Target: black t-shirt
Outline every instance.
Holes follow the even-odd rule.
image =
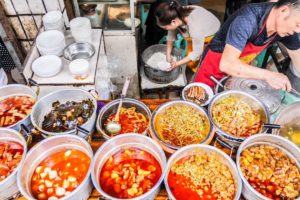
[[[245,46],[249,42],[253,42],[255,45],[260,46],[264,45],[268,40],[267,31],[265,27],[263,31],[259,36],[258,33],[262,27],[264,22],[273,6],[273,3],[256,3],[254,4],[249,4],[243,7],[228,18],[217,33],[208,47],[215,52],[223,52],[225,45],[229,44],[240,50],[242,52]],[[300,34],[295,34],[290,36],[285,37],[275,36],[274,42],[279,41],[283,43],[288,49],[292,50],[296,50],[300,48]]]

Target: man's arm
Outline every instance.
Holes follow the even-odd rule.
[[[241,51],[231,45],[227,44],[226,44],[220,63],[220,70],[223,72],[232,76],[251,79],[264,80],[272,87],[275,89],[280,89],[290,91],[291,89],[291,85],[287,77],[283,74],[252,66],[244,63],[239,59],[241,52]]]

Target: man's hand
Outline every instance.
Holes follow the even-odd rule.
[[[289,92],[291,91],[292,87],[290,82],[288,78],[288,77],[281,73],[276,72],[268,71],[268,73],[266,73],[265,80],[272,88],[279,90],[279,89],[288,91]]]

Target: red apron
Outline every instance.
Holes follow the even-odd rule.
[[[210,78],[210,76],[214,76],[215,78],[219,80],[223,78],[226,74],[220,70],[219,66],[222,55],[222,53],[218,53],[213,51],[209,49],[204,59],[203,60],[194,80],[194,82],[201,82],[206,84],[213,88],[215,87],[215,82],[213,82]],[[256,57],[259,54],[273,41],[276,35],[265,44],[261,46],[257,46],[251,42],[248,42],[245,47],[240,56],[240,60],[245,63],[250,64]],[[262,27],[256,37],[258,37],[263,31],[266,25],[266,19]]]

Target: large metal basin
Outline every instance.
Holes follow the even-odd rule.
[[[233,177],[236,190],[234,198],[234,200],[239,200],[242,190],[242,182],[240,178],[235,164],[231,158],[226,154],[220,150],[214,147],[208,145],[202,144],[199,144],[195,145],[190,145],[183,148],[179,150],[170,157],[168,161],[166,171],[166,175],[164,181],[165,186],[170,199],[175,200],[176,198],[174,197],[168,184],[168,176],[170,172],[172,166],[181,159],[187,156],[196,155],[198,151],[203,152],[210,154],[215,152],[219,157],[221,162],[226,165],[229,169]]]
[[[289,105],[282,110],[281,110],[279,114],[276,118],[274,123],[280,125],[281,125],[281,129],[276,129],[272,130],[272,132],[273,134],[282,136],[286,137],[290,140],[292,139],[290,135],[287,133],[291,131],[291,130],[295,131],[300,132],[300,102],[296,102],[294,103]],[[298,142],[295,144],[298,145],[300,148],[300,143]]]
[[[149,66],[147,63],[150,58],[154,53],[161,52],[165,54],[166,52],[166,45],[161,44],[157,44],[149,47],[143,51],[142,55],[142,59],[144,66],[144,72],[145,74],[152,82],[160,84],[166,84],[176,80],[181,72],[181,67],[178,67],[170,71],[163,71],[155,68],[155,66]],[[173,48],[172,53],[172,55],[176,57],[179,61],[182,57],[182,50],[175,48]]]
[[[207,119],[207,121],[209,124],[209,129],[206,138],[204,138],[201,142],[201,144],[209,144],[213,138],[214,134],[212,125],[207,114],[205,109],[192,102],[185,101],[181,100],[175,100],[163,104],[156,109],[152,114],[150,125],[150,129],[151,137],[155,140],[157,140],[162,146],[164,150],[170,153],[174,153],[174,152],[183,147],[172,145],[166,142],[160,137],[155,128],[156,126],[155,124],[157,120],[157,116],[167,108],[176,105],[187,105],[197,110],[203,117]]]
[[[260,135],[255,135],[250,137],[243,142],[240,146],[237,153],[236,160],[236,161],[238,172],[242,180],[243,184],[243,188],[242,193],[244,197],[248,200],[270,200],[270,199],[264,196],[255,190],[249,183],[243,175],[242,172],[240,165],[240,161],[241,153],[246,149],[252,146],[261,145],[268,145],[273,146],[283,151],[288,156],[293,160],[295,161],[297,166],[299,170],[300,168],[300,152],[296,145],[286,139],[282,137],[274,135],[262,134],[258,134]],[[299,196],[296,200],[300,200]]]
[[[22,156],[22,159],[15,170],[7,178],[2,181],[0,181],[0,199],[6,199],[13,198],[13,196],[19,192],[19,190],[17,184],[17,173],[20,169],[25,159],[27,152],[27,144],[22,135],[18,132],[12,129],[4,128],[0,128],[0,141],[9,141],[16,142],[22,145],[24,149],[24,152]]]
[[[6,86],[0,87],[0,100],[4,99],[8,97],[15,96],[28,96],[33,97],[37,102],[37,94],[29,87],[25,85],[17,84],[11,84]],[[30,123],[30,115],[29,113],[26,117],[14,124],[6,128],[10,128],[15,130],[20,131],[21,127],[21,124],[28,126]]]
[[[85,140],[78,136],[74,135],[61,135],[59,136],[51,137],[44,140],[33,147],[31,149],[28,153],[23,165],[20,169],[18,173],[17,181],[19,189],[26,199],[35,199],[31,193],[31,189],[30,186],[31,182],[31,178],[37,166],[46,158],[56,152],[67,149],[75,149],[80,151],[86,154],[91,160],[90,166],[86,176],[80,185],[69,195],[61,199],[64,200],[84,200],[89,198],[91,192],[93,187],[90,176],[93,156],[93,152],[90,145]]]
[[[161,166],[162,172],[161,176],[157,183],[147,192],[140,196],[132,199],[137,200],[142,200],[155,199],[155,198],[159,192],[161,183],[162,183],[165,174],[166,164],[166,157],[163,151],[159,145],[154,141],[146,136],[134,134],[126,134],[122,135],[119,135],[110,139],[103,144],[98,150],[95,155],[93,165],[92,174],[92,178],[94,185],[98,192],[103,195],[105,199],[116,200],[121,200],[111,196],[103,191],[99,182],[99,177],[103,166],[111,155],[113,155],[122,149],[127,148],[133,147],[141,149],[146,151],[155,157]]]
[[[247,138],[245,137],[241,137],[235,136],[224,131],[217,125],[213,118],[212,114],[212,110],[216,104],[224,99],[229,97],[231,96],[239,99],[242,100],[247,103],[255,110],[261,115],[261,120],[264,124],[268,124],[270,120],[269,111],[268,113],[267,109],[263,103],[259,100],[253,96],[247,93],[240,91],[230,90],[232,91],[227,91],[217,94],[212,100],[210,104],[208,109],[208,113],[210,120],[213,124],[216,129],[216,133],[220,138],[222,140],[234,147],[238,146]],[[261,129],[258,133],[264,133],[268,130],[263,125]]]
[[[50,132],[42,129],[42,123],[44,119],[44,115],[45,117],[52,109],[52,103],[56,101],[59,101],[60,103],[64,103],[68,101],[75,101],[79,102],[80,101],[89,99],[92,100],[94,107],[93,112],[91,116],[81,127],[91,133],[93,132],[95,125],[96,118],[97,102],[95,98],[88,92],[84,90],[80,89],[64,89],[66,90],[61,90],[53,92],[45,96],[38,101],[33,108],[31,116],[31,121],[35,128],[39,130],[42,134],[45,137],[54,136],[64,134],[77,134],[77,130],[75,129],[63,132]],[[85,138],[87,137],[86,133],[81,132],[83,131],[78,131],[78,135]]]
[[[120,100],[121,99],[117,99],[105,105],[100,111],[97,119],[96,126],[98,132],[100,132],[105,139],[110,139],[111,137],[107,132],[105,129],[105,128],[104,124],[107,118],[112,114],[116,113],[117,111]],[[133,107],[135,107],[137,112],[139,112],[143,114],[149,121],[150,124],[151,110],[143,103],[137,100],[128,98],[124,98],[123,101],[122,107],[128,108]],[[143,133],[140,134],[146,135],[148,131],[148,127]]]

